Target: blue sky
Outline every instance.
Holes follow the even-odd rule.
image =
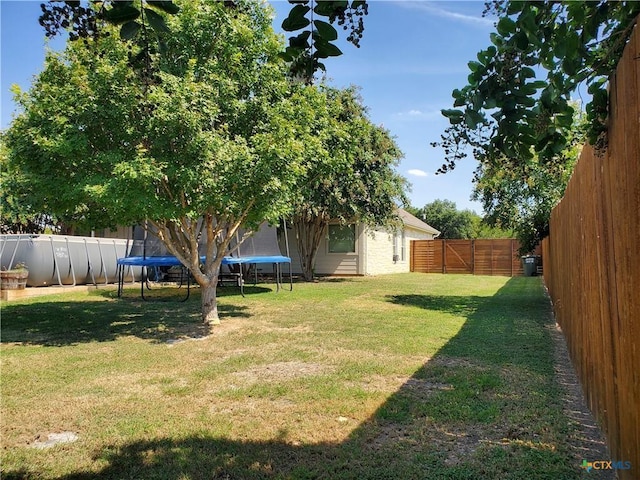
[[[358,85],[373,122],[384,125],[395,137],[405,156],[397,170],[413,184],[409,196],[413,206],[420,207],[438,198],[455,201],[459,209],[469,208],[481,213],[480,205],[469,200],[472,189],[472,174],[476,164],[472,157],[460,163],[454,171],[441,176],[433,174],[443,162],[443,152],[430,146],[430,142],[437,140],[448,124],[439,111],[452,105],[451,90],[465,86],[468,73],[467,62],[476,58],[476,53],[489,45],[489,35],[493,29],[493,20],[481,17],[484,1],[370,0],[369,14],[365,19],[365,32],[359,49],[345,42],[338,43],[345,55],[325,61],[330,84],[339,87]],[[0,0],[0,47],[1,129],[9,125],[15,108],[9,89],[13,83],[27,90],[32,79],[42,68],[46,43],[43,30],[38,23],[41,1],[22,1]],[[277,10],[274,25],[277,30],[291,7],[285,0],[270,2]],[[59,48],[64,42],[57,40],[49,44],[49,48]]]

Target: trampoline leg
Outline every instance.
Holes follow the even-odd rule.
[[[292,273],[292,269],[291,262],[289,262],[289,268],[290,286],[290,290],[291,292],[293,288]]]
[[[190,295],[190,270],[186,269],[187,279],[187,292],[186,297],[180,302],[185,302],[189,299]],[[182,285],[182,276],[185,271],[184,266],[183,268],[182,266],[181,271],[180,288]]]
[[[144,295],[144,288],[146,283],[148,287],[148,281],[147,268],[146,266],[142,266],[141,277],[141,298],[145,301],[147,300],[146,299]]]
[[[124,266],[122,265],[118,265],[117,268],[117,272],[118,284],[117,295],[119,299],[122,296],[124,280]]]

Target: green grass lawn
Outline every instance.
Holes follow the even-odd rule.
[[[141,302],[138,289],[130,289],[123,300],[107,289],[4,303],[2,307],[2,478],[77,479],[552,479],[581,478],[574,448],[571,444],[571,424],[562,414],[561,393],[554,377],[550,309],[539,278],[517,278],[406,274],[369,278],[325,280],[314,284],[296,284],[293,291],[272,292],[269,284],[250,288],[245,299],[231,286],[220,290],[221,325],[206,339],[200,321],[197,289],[188,302],[178,303],[175,288],[153,290],[156,301]],[[64,430],[77,433],[79,440],[44,450],[32,448],[36,440]]]

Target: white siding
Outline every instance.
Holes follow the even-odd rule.
[[[356,253],[329,253],[328,240],[326,237],[322,239],[316,259],[315,273],[319,275],[359,275],[364,274],[362,267],[361,257],[363,228],[359,225],[356,226]],[[295,234],[291,228],[289,231],[289,238],[290,256],[292,260],[292,269],[294,273],[301,273],[300,259],[296,244]],[[281,249],[284,254],[284,249],[281,241]]]
[[[410,244],[411,240],[433,239],[433,235],[407,226],[405,227],[404,244],[405,255],[403,260],[401,256],[402,244],[402,235],[398,231],[398,244],[397,253],[400,258],[394,262],[394,233],[390,233],[383,230],[376,230],[367,234],[366,263],[366,275],[375,275],[408,272],[410,271]]]
[[[410,240],[432,239],[434,235],[405,225],[404,245],[405,257],[393,262],[394,249],[393,244],[393,234],[382,230],[374,230],[366,229],[361,225],[357,225],[356,236],[356,253],[329,253],[327,237],[322,239],[316,260],[315,273],[319,275],[375,275],[406,272],[410,272]],[[302,273],[293,229],[289,229],[289,237],[290,255],[292,259],[292,269],[294,273]],[[402,246],[398,243],[398,255],[401,255]],[[283,242],[281,240],[281,251],[285,253]],[[403,238],[398,234],[398,242]]]

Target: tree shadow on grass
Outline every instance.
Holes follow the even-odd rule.
[[[78,472],[63,476],[58,480],[128,479],[164,480],[181,478],[190,480],[233,479],[243,480],[264,479],[409,479],[429,478],[405,461],[401,461],[393,448],[383,450],[351,440],[341,444],[322,444],[298,446],[276,441],[269,442],[231,441],[223,439],[203,436],[183,439],[163,439],[148,441],[136,441],[117,448],[109,448],[97,453],[96,460],[106,461],[108,466],[99,472]],[[23,470],[18,472],[6,472],[2,478],[7,480],[26,480],[40,478],[37,474]]]
[[[470,358],[483,363],[506,364],[520,364],[529,368],[538,369],[542,367],[536,360],[539,356],[539,342],[548,335],[543,327],[550,319],[548,302],[544,296],[538,292],[532,293],[525,285],[531,285],[531,280],[517,277],[512,279],[492,297],[470,296],[420,295],[394,295],[386,297],[388,302],[450,313],[467,319],[459,334],[440,350],[437,354],[465,358]]]
[[[372,416],[356,427],[343,442],[299,444],[287,439],[287,433],[270,441],[244,441],[211,436],[205,432],[184,438],[135,439],[123,444],[105,445],[93,453],[94,460],[104,466],[100,471],[79,471],[63,476],[60,480],[81,480],[130,478],[151,479],[433,479],[580,479],[580,469],[568,444],[567,423],[561,412],[557,385],[553,375],[553,358],[547,328],[550,321],[546,299],[530,282],[512,279],[493,297],[477,297],[414,295],[388,296],[389,302],[464,315],[466,320],[459,332],[394,393],[385,402]],[[34,470],[22,470],[18,472],[6,472],[3,479],[40,478]]]
[[[2,343],[18,343],[26,345],[65,346],[89,342],[108,342],[124,336],[133,336],[156,343],[160,343],[183,338],[199,338],[208,335],[208,328],[202,323],[200,309],[200,297],[198,291],[192,292],[191,298],[185,302],[179,301],[175,288],[165,289],[158,288],[153,294],[156,298],[145,301],[131,291],[121,298],[115,298],[115,291],[98,291],[98,295],[107,299],[98,301],[92,300],[67,302],[39,300],[26,304],[3,304],[2,321]],[[248,308],[235,302],[223,302],[217,306],[221,317],[249,318]]]

